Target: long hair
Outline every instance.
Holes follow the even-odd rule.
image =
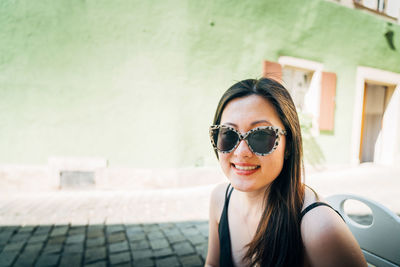
[[[302,182],[302,176],[304,172],[302,142],[300,126],[298,117],[295,106],[289,93],[281,84],[271,79],[265,78],[258,79],[249,79],[238,82],[229,88],[222,97],[218,105],[214,118],[214,125],[220,124],[222,113],[228,102],[234,99],[251,95],[258,95],[268,100],[274,107],[287,132],[284,164],[281,172],[276,179],[272,182],[264,196],[264,209],[255,235],[253,239],[247,246],[248,249],[243,260],[251,266],[302,266],[304,258],[300,227],[300,213],[304,200],[304,186]]]

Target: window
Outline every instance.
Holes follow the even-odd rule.
[[[302,69],[289,66],[285,66],[282,70],[282,79],[284,83],[288,89],[292,97],[296,107],[300,112],[305,112],[305,98],[308,91],[310,87],[312,77],[314,72],[310,70]]]

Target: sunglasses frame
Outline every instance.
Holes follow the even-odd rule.
[[[254,155],[263,156],[270,154],[274,151],[275,151],[279,144],[281,134],[286,136],[287,132],[276,126],[262,126],[254,128],[243,134],[242,135],[239,131],[232,127],[224,125],[212,125],[209,129],[209,133],[212,145],[213,145],[214,149],[222,153],[229,153],[235,150],[241,141],[244,140],[246,141],[247,145]],[[248,139],[247,139],[250,134],[258,130],[262,130],[264,129],[273,130],[275,134],[276,137],[273,148],[268,152],[267,153],[263,153],[255,152],[251,146],[249,144]],[[213,130],[222,129],[220,128],[225,128],[234,132],[240,137],[232,149],[228,151],[223,151],[219,149],[218,150],[217,144],[215,144],[213,136]]]

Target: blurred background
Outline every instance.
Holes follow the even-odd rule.
[[[292,95],[302,124],[306,170],[305,181],[323,195],[339,193],[352,193],[370,197],[400,214],[400,25],[400,0],[335,0],[177,1],[95,0],[51,1],[2,0],[0,4],[0,224],[5,226],[0,232],[0,263],[6,266],[22,264],[53,265],[67,264],[64,258],[69,235],[86,233],[83,238],[72,238],[71,244],[82,243],[75,264],[114,265],[121,263],[147,266],[200,265],[205,261],[209,194],[215,184],[226,181],[220,170],[209,140],[208,133],[218,101],[224,91],[237,81],[248,78],[270,77],[282,81]],[[104,235],[105,256],[92,260],[86,250],[91,225],[99,227]],[[45,236],[31,263],[24,262],[20,256],[37,231]],[[131,253],[111,249],[109,234],[122,231]],[[164,230],[178,231],[190,252],[181,254],[182,243],[174,243],[168,237]],[[45,254],[46,246],[57,233],[64,237],[58,250]],[[143,232],[146,238],[132,241],[129,237],[128,225]],[[166,237],[167,243],[150,243],[152,230],[156,241]],[[188,241],[191,236],[203,236],[196,241]],[[144,240],[147,245],[131,245]]]

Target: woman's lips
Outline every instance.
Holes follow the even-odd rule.
[[[242,175],[250,175],[257,171],[260,167],[261,166],[247,163],[232,163],[231,165],[237,174]]]

